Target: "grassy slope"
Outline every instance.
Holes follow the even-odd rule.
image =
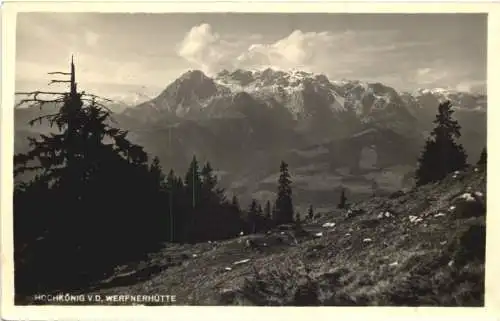
[[[450,176],[440,183],[424,186],[402,195],[395,195],[391,198],[374,198],[354,206],[364,211],[348,218],[342,210],[326,214],[315,222],[305,224],[305,229],[310,231],[309,235],[297,235],[292,232],[275,232],[265,235],[253,235],[223,242],[191,245],[168,245],[163,252],[153,256],[150,261],[127,267],[91,291],[101,294],[175,294],[179,305],[361,305],[483,306],[484,274],[485,218],[481,202],[465,202],[459,198],[464,193],[481,192],[485,198],[486,173],[472,171],[455,177]],[[260,244],[259,249],[252,249],[244,245],[250,237]],[[324,222],[336,222],[335,228],[322,228]],[[379,218],[379,213],[391,212],[391,217]],[[422,221],[410,222],[410,215],[418,216]],[[249,258],[249,262],[236,265],[232,263]],[[323,237],[313,237],[319,230],[323,233]]]

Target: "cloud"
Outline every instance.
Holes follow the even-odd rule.
[[[260,66],[270,66],[281,69],[293,69],[295,68],[307,71],[321,72],[327,62],[329,54],[333,48],[335,36],[327,32],[307,32],[305,33],[300,30],[295,30],[290,35],[270,44],[253,44],[248,47],[246,51],[242,52],[236,59],[238,67],[257,68]]]
[[[349,69],[358,69],[371,64],[376,58],[373,53],[380,52],[390,52],[396,48],[390,41],[397,34],[393,31],[348,31],[335,33],[330,31],[312,32],[304,32],[300,30],[296,30],[288,35],[272,43],[266,44],[253,44],[238,56],[237,60],[241,67],[256,67],[260,64],[267,64],[280,69],[300,69],[313,72],[335,74],[351,73]]]
[[[449,72],[442,70],[435,69],[433,68],[426,67],[424,68],[420,68],[416,70],[415,80],[416,82],[424,85],[429,84],[434,84],[445,79],[449,76]]]
[[[464,68],[468,66],[452,61],[446,61],[442,59],[438,59],[428,64],[428,66],[414,69],[406,78],[408,82],[416,87],[431,88],[438,87],[467,92],[486,93],[486,79],[482,80],[475,72],[475,68]]]
[[[185,36],[179,46],[178,55],[198,68],[210,74],[223,68],[230,69],[260,69],[270,67],[283,70],[298,69],[311,72],[328,74],[332,78],[353,77],[365,77],[381,76],[379,71],[385,67],[393,70],[383,71],[392,76],[396,72],[393,58],[404,59],[398,56],[402,48],[409,51],[429,43],[404,41],[395,42],[398,32],[393,30],[329,31],[311,31],[305,32],[298,29],[278,39],[271,39],[262,35],[253,34],[239,38],[224,36],[214,31],[210,24],[202,24],[192,28]]]
[[[424,76],[424,77],[429,74],[431,73],[432,69],[430,68],[420,68],[415,72],[417,72],[417,76],[420,77]]]
[[[200,24],[200,25],[193,27],[184,38],[178,47],[177,52],[179,56],[196,65],[203,70],[207,72],[217,71],[217,69],[221,69],[222,65],[227,64],[230,57],[233,45],[229,42],[222,39],[219,34],[214,32],[209,24]]]
[[[192,28],[185,36],[179,46],[178,55],[196,68],[212,74],[224,68],[231,70],[239,68],[246,69],[261,69],[269,67],[283,70],[298,69],[311,72],[324,74],[333,79],[347,78],[382,82],[402,90],[412,90],[419,87],[447,87],[454,88],[458,85],[462,88],[474,87],[465,85],[469,80],[482,79],[473,65],[466,65],[463,60],[445,47],[441,41],[407,37],[396,30],[371,30],[367,29],[340,31],[305,31],[298,29],[288,34],[272,39],[267,35],[250,34],[237,37],[233,34],[219,34],[208,24],[202,24]]]
[[[339,36],[329,32],[304,32],[297,30],[282,38],[270,43],[261,42],[265,36],[254,34],[230,41],[215,32],[209,24],[202,24],[192,28],[186,35],[179,46],[178,55],[204,71],[209,73],[225,68],[231,69],[240,68],[248,69],[270,67],[281,69],[288,69],[299,68],[304,70],[322,72],[329,63],[332,52],[335,48],[336,40],[341,41],[345,34]]]
[[[250,40],[255,41],[259,41],[263,39],[264,37],[263,35],[259,34],[251,34],[249,37]]]
[[[460,82],[456,85],[455,89],[459,91],[470,92],[474,92],[479,93],[486,94],[487,90],[487,88],[486,81],[480,80],[472,80],[468,81],[464,81]]]
[[[85,31],[85,32],[84,36],[86,45],[91,47],[95,47],[98,43],[100,37],[97,33],[90,31]]]

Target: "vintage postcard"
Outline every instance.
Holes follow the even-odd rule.
[[[2,317],[8,319],[81,319],[88,315],[114,318],[162,315],[181,318],[198,316],[255,318],[281,314],[299,318],[300,313],[345,316],[384,317],[383,312],[400,311],[413,315],[492,318],[499,307],[498,257],[495,253],[496,228],[495,167],[487,165],[497,162],[494,119],[498,100],[498,57],[499,6],[482,4],[449,4],[234,3],[58,3],[5,3],[3,8],[2,105]],[[223,310],[238,306],[288,308],[244,311]],[[317,310],[321,306],[348,310]],[[428,309],[441,307],[474,309]]]

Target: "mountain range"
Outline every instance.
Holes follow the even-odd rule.
[[[340,189],[347,188],[348,198],[355,199],[376,193],[387,193],[410,186],[417,159],[426,138],[432,128],[438,104],[449,99],[454,106],[456,118],[462,127],[461,141],[469,155],[469,162],[475,162],[486,143],[486,95],[438,88],[402,92],[378,82],[373,83],[354,80],[330,80],[325,75],[296,71],[285,72],[268,68],[260,71],[238,70],[224,70],[211,77],[198,70],[188,71],[167,86],[160,94],[133,107],[121,106],[113,117],[120,127],[129,130],[131,139],[145,147],[148,152],[159,157],[164,168],[183,173],[194,154],[201,162],[208,161],[216,168],[222,185],[232,194],[236,194],[246,201],[253,197],[263,201],[274,198],[279,161],[283,160],[290,164],[296,205],[301,211],[311,203],[320,208],[331,208],[337,202]],[[29,128],[23,125],[39,110],[19,109],[16,115],[16,153],[27,146],[17,138],[42,128]]]

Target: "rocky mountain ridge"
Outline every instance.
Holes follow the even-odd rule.
[[[166,111],[170,114],[181,117],[194,116],[202,110],[211,111],[218,108],[223,110],[231,100],[223,99],[229,96],[237,96],[243,92],[250,94],[253,98],[265,101],[269,107],[273,107],[273,101],[283,105],[295,119],[311,116],[313,111],[305,101],[308,94],[318,95],[332,112],[339,112],[354,111],[357,115],[366,116],[375,110],[396,106],[409,109],[429,107],[429,104],[441,102],[449,98],[456,108],[475,109],[486,109],[486,95],[462,92],[440,88],[426,89],[418,89],[413,92],[400,92],[391,87],[378,82],[367,82],[356,80],[350,80],[330,81],[324,74],[314,74],[301,71],[286,72],[269,68],[262,71],[237,70],[230,72],[224,69],[211,79],[201,71],[197,70],[188,71],[170,84],[157,97],[138,105],[139,109],[144,109],[146,105],[153,109]],[[133,108],[126,112],[133,113]],[[214,107],[217,103],[223,106]]]
[[[325,76],[298,71],[289,72],[267,69],[260,71],[222,71],[212,78],[197,70],[187,72],[171,83],[157,96],[113,116],[120,127],[129,130],[131,139],[145,147],[150,154],[159,157],[165,169],[183,173],[194,154],[201,161],[210,161],[218,172],[221,182],[230,194],[236,194],[244,199],[255,197],[264,201],[273,197],[277,166],[281,160],[287,161],[299,177],[296,183],[297,202],[311,202],[328,207],[341,187],[349,188],[353,197],[371,195],[371,186],[376,184],[388,192],[403,188],[407,185],[427,134],[431,130],[439,102],[449,97],[455,105],[455,117],[462,127],[462,142],[474,163],[486,141],[486,97],[478,94],[464,93],[441,89],[417,90],[413,93],[400,92],[385,84],[346,80],[332,81]],[[39,110],[16,111],[16,151],[26,149],[21,138],[36,130],[24,126]]]

